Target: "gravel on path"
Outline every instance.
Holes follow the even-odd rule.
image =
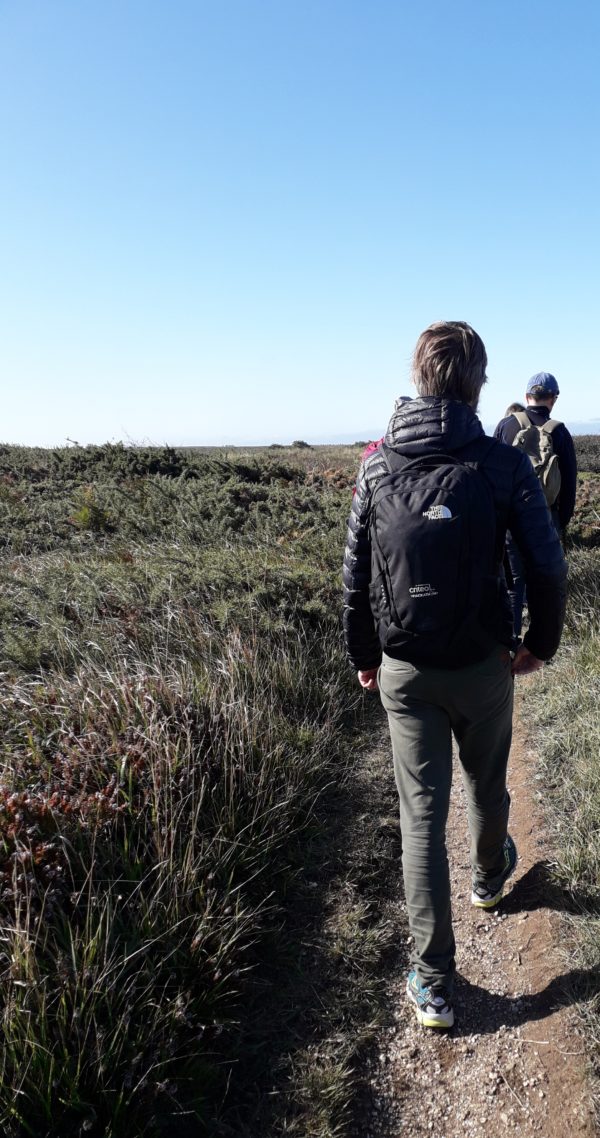
[[[489,912],[471,907],[466,805],[461,779],[456,771],[448,833],[454,920],[457,945],[456,1026],[448,1033],[421,1028],[405,998],[405,975],[392,977],[390,994],[395,1022],[382,1034],[378,1054],[371,1059],[368,1074],[371,1101],[367,1126],[360,1138],[495,1138],[506,1133],[547,1138],[597,1135],[593,1106],[586,1082],[586,1042],[568,994],[568,946],[566,925],[552,905],[553,892],[548,886],[547,866],[552,856],[542,817],[540,782],[535,779],[535,759],[517,703],[515,732],[509,768],[509,786],[512,800],[510,828],[520,852],[517,868],[496,911]]]

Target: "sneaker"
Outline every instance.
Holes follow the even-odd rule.
[[[451,1028],[454,1023],[454,1014],[451,997],[446,988],[440,985],[429,987],[423,986],[414,970],[409,973],[406,990],[408,998],[415,1005],[417,1017],[420,1024],[426,1027],[437,1028]]]
[[[508,834],[503,845],[504,867],[499,882],[493,890],[486,885],[474,885],[471,898],[472,905],[486,909],[494,908],[502,898],[504,885],[513,872],[517,862],[517,849],[512,837]]]

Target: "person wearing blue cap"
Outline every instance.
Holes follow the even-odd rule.
[[[540,372],[531,377],[526,386],[526,410],[521,413],[513,413],[502,419],[494,432],[494,437],[510,446],[522,444],[528,425],[537,428],[538,433],[547,433],[551,438],[551,451],[556,457],[556,463],[560,475],[558,492],[550,506],[552,520],[561,539],[574,512],[576,492],[577,472],[576,454],[572,437],[565,424],[554,420],[552,413],[560,393],[558,383],[554,375],[548,372]],[[511,577],[509,592],[513,614],[515,636],[520,636],[526,583],[523,562],[516,544],[509,533],[507,537],[506,551]]]

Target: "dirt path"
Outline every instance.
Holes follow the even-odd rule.
[[[464,1138],[495,1138],[508,1132],[554,1138],[597,1135],[592,1105],[586,1083],[586,1052],[572,1007],[565,1003],[562,979],[569,970],[564,961],[564,926],[558,913],[550,907],[553,894],[545,879],[544,864],[552,856],[543,829],[532,753],[517,710],[515,736],[508,775],[512,801],[510,828],[519,848],[519,864],[499,910],[492,914],[471,907],[465,799],[459,776],[455,780],[448,835],[459,978],[456,991],[457,1025],[451,1034],[437,1033],[420,1028],[405,1000],[403,976],[396,978],[392,998],[397,1004],[396,1023],[382,1040],[380,1054],[371,1071],[372,1121],[363,1138]]]

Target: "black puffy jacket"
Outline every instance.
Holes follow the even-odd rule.
[[[501,547],[508,528],[517,542],[525,564],[530,625],[524,639],[525,646],[538,658],[545,660],[554,655],[560,641],[566,601],[566,566],[561,545],[551,520],[542,489],[528,457],[518,449],[487,439],[480,422],[472,408],[466,403],[434,397],[421,397],[415,400],[399,399],[384,439],[387,446],[410,458],[432,453],[452,454],[467,461],[480,460],[484,438],[487,445],[482,466],[493,493],[497,520],[497,541]],[[381,660],[381,645],[369,601],[371,570],[370,511],[373,492],[380,478],[390,472],[379,448],[366,457],[360,467],[350,516],[343,571],[344,593],[344,629],[348,658],[358,671],[377,667]],[[498,596],[499,607],[507,609],[506,586],[502,580]],[[502,641],[510,643],[510,627]]]

